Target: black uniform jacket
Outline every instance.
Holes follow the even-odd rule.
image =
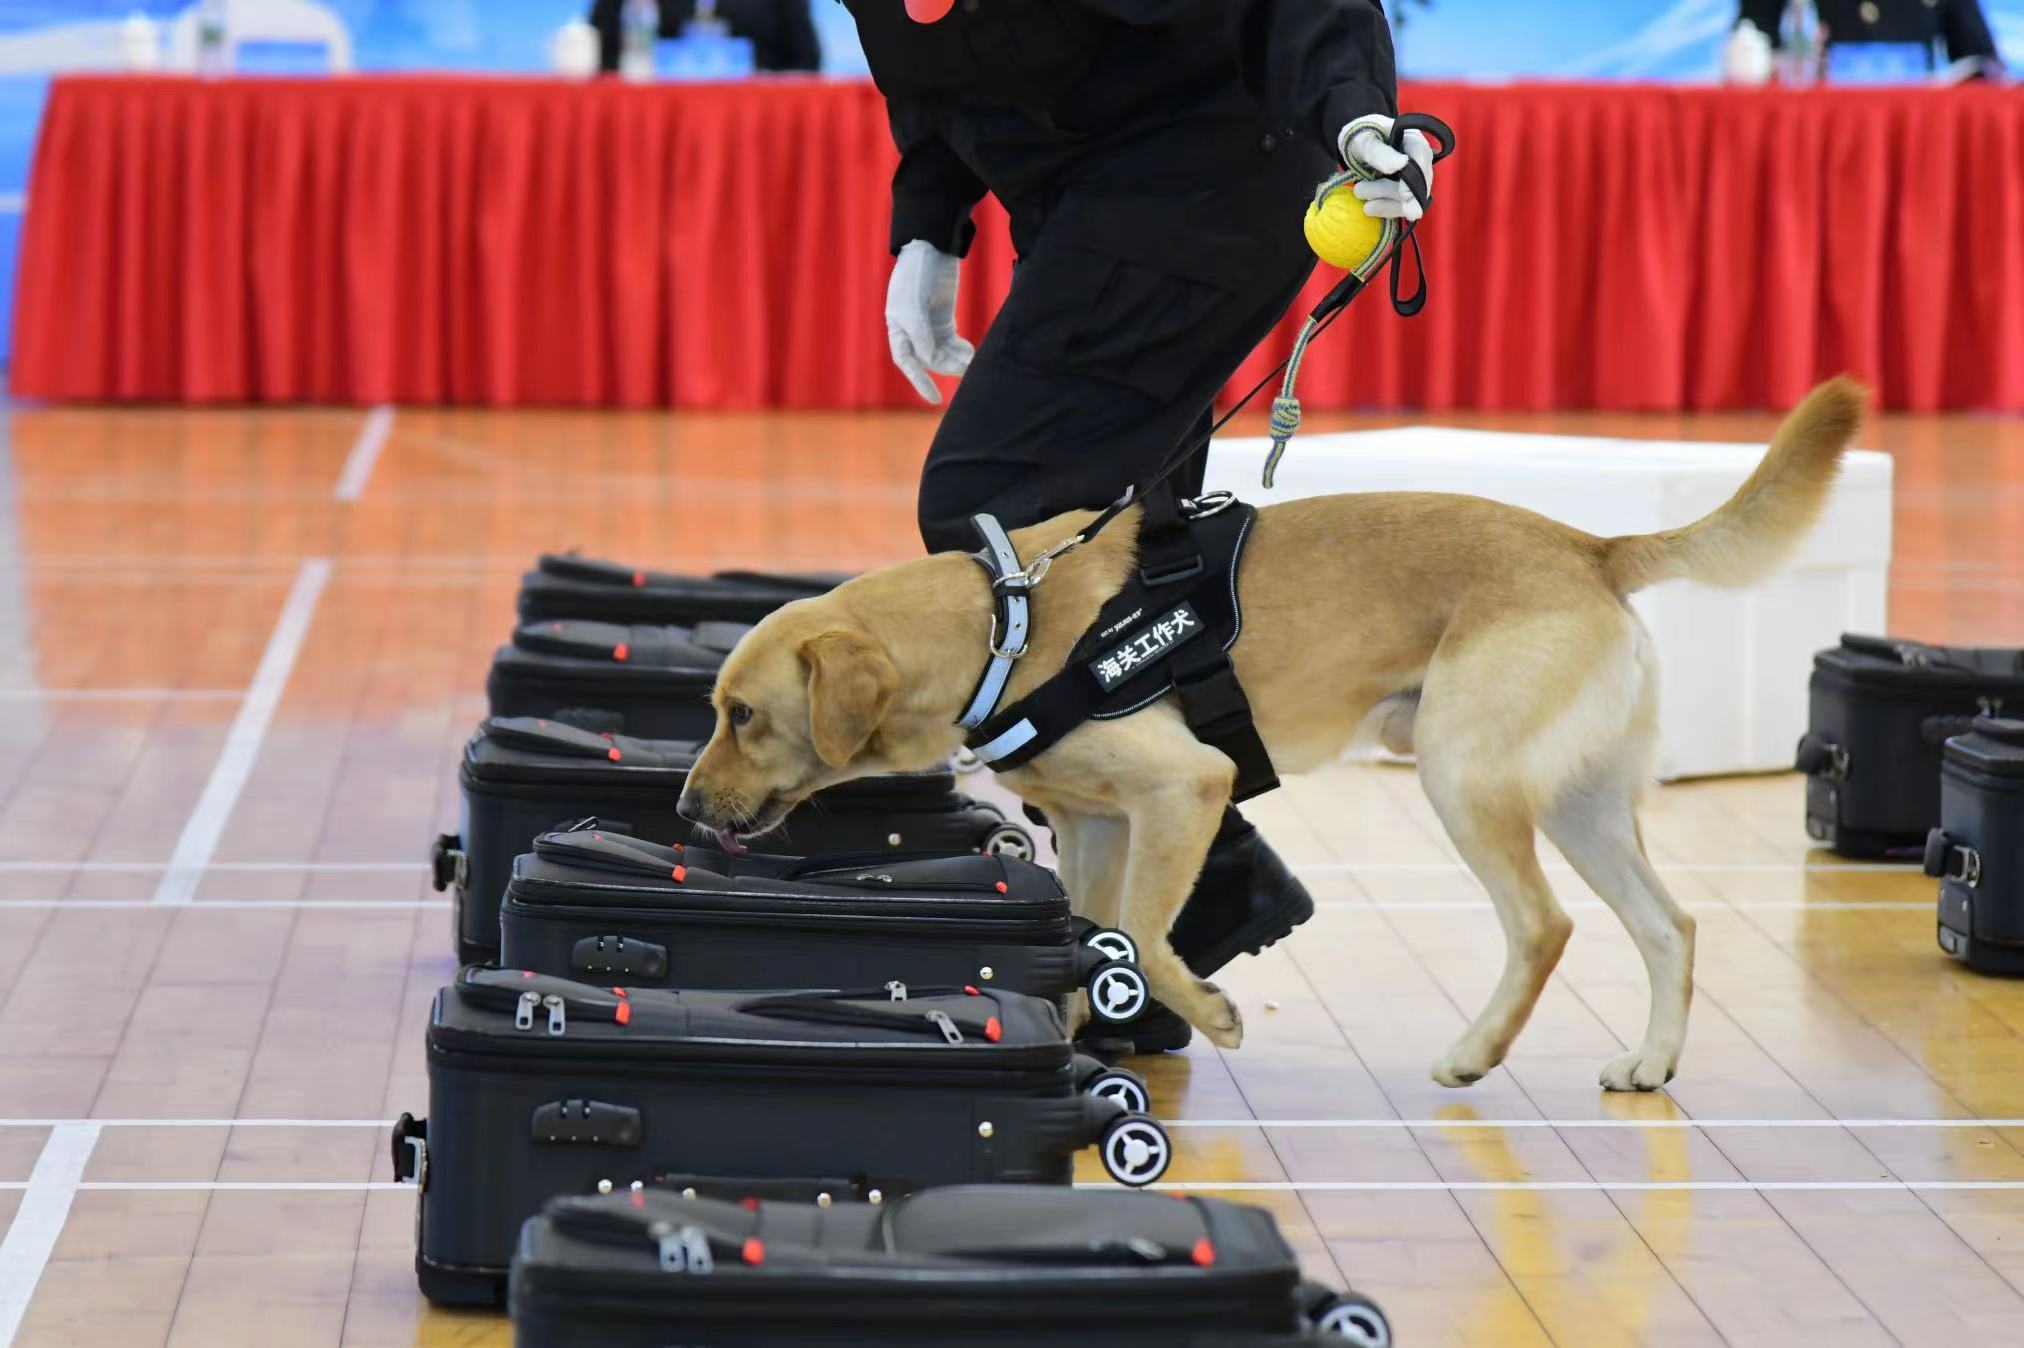
[[[1187,192],[1242,170],[1278,138],[1296,135],[1330,147],[1343,124],[1361,115],[1397,112],[1392,38],[1380,0],[910,0],[841,0],[853,12],[874,79],[885,96],[902,161],[894,179],[893,249],[918,238],[959,256],[970,245],[970,210],[988,189],[1013,210],[1016,237],[1022,214],[1044,214],[1049,200],[1087,175],[1146,193]]]

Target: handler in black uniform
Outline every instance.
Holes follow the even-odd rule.
[[[1999,53],[1979,0],[1816,0],[1816,9],[1828,44],[1865,42],[1918,44],[1930,48],[1944,40],[1947,62],[1977,61],[2000,64]],[[1739,22],[1745,19],[1779,43],[1782,17],[1787,8],[1787,0],[1742,0]]]
[[[1382,174],[1397,173],[1408,160],[1384,141],[1397,111],[1393,47],[1380,0],[848,0],[902,157],[893,182],[891,248],[896,256],[886,313],[892,356],[926,401],[942,401],[929,372],[964,376],[932,442],[919,495],[919,527],[931,551],[973,548],[970,515],[987,510],[1011,528],[1113,500],[1184,441],[1207,432],[1214,395],[1293,302],[1315,263],[1299,222],[1317,184],[1351,156]],[[1202,976],[1311,916],[1312,899],[1239,814],[1230,810],[1172,943]],[[974,352],[953,322],[959,264],[972,239],[971,209],[988,190],[1007,207],[1019,263],[1008,299]],[[1358,186],[1371,214],[1417,219],[1422,208],[1396,180]],[[1183,498],[1200,491],[1200,458],[1174,481]],[[1431,147],[1413,131],[1406,149],[1431,174]],[[1139,1046],[1159,1046],[1159,1031],[1144,1028]]]

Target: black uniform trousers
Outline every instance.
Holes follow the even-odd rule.
[[[1187,179],[1163,184],[1140,167],[1069,174],[1046,202],[1007,202],[1021,254],[1010,292],[942,419],[924,468],[919,498],[919,528],[931,552],[975,547],[969,516],[986,510],[1014,529],[1072,509],[1102,507],[1156,468],[1175,447],[1206,434],[1216,394],[1297,297],[1315,262],[1300,225],[1314,187],[1334,169],[1332,156],[1300,140],[1262,134],[1220,163],[1187,163]],[[1196,494],[1204,471],[1200,455],[1172,481],[1181,496]],[[1176,157],[1189,154],[1183,142],[1167,148]]]

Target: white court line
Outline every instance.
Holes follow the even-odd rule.
[[[393,427],[395,412],[393,406],[376,406],[367,414],[363,427],[348,456],[332,494],[332,500],[351,503],[360,499]]]
[[[246,695],[238,689],[162,689],[140,688],[94,689],[0,688],[0,701],[137,702],[237,700]]]
[[[1656,861],[1652,868],[1661,872],[1689,872],[1747,874],[1888,874],[1919,875],[1918,863],[1912,860],[1901,864],[1879,863],[1822,863],[1800,862],[1734,863]],[[1292,864],[1290,869],[1299,874],[1443,874],[1466,873],[1466,867],[1459,861],[1418,863],[1344,862],[1313,862]],[[1574,874],[1567,862],[1541,862],[1542,869],[1550,873]]]
[[[331,900],[278,899],[274,900],[195,900],[169,905],[194,910],[269,910],[404,911],[448,909],[454,906],[449,900]],[[162,905],[159,900],[69,899],[35,899],[31,900],[0,900],[0,911],[77,909],[98,911],[151,910]]]
[[[421,873],[430,870],[425,862],[227,862],[207,861],[188,869],[217,873]],[[175,862],[77,861],[0,861],[0,873],[156,873],[171,869]]]
[[[1555,1130],[1608,1129],[1653,1130],[1715,1129],[1842,1129],[1875,1128],[1932,1129],[1987,1129],[2024,1127],[2024,1118],[1735,1118],[1697,1119],[1676,1117],[1648,1119],[1449,1119],[1372,1118],[1368,1119],[1162,1119],[1168,1128],[1321,1128],[1399,1130],[1550,1129]],[[395,1119],[204,1118],[165,1117],[102,1119],[0,1118],[0,1128],[57,1128],[88,1125],[99,1128],[291,1128],[376,1129],[393,1127]]]
[[[28,1181],[7,1186],[26,1191],[0,1247],[0,1348],[11,1346],[66,1219],[101,1128],[90,1122],[66,1122],[55,1127],[46,1141]]]
[[[420,1191],[415,1185],[392,1181],[90,1181],[77,1185],[78,1190],[96,1192],[341,1192]],[[0,1340],[0,1348],[5,1348],[4,1340]]]
[[[1645,1130],[1772,1129],[1987,1129],[2024,1127],[2024,1118],[1871,1118],[1853,1119],[1819,1118],[1723,1119],[1668,1118],[1648,1119],[1443,1119],[1163,1119],[1167,1128],[1352,1129],[1413,1130],[1539,1129],[1552,1130],[1616,1129]]]
[[[1232,1181],[1160,1182],[1150,1187],[1153,1192],[1449,1192],[1876,1192],[2003,1192],[2024,1191],[2024,1180],[1633,1181],[1595,1180],[1573,1181]],[[72,1192],[421,1192],[416,1185],[391,1181],[89,1181],[72,1186]],[[1122,1187],[1110,1181],[1076,1183],[1076,1189],[1109,1190]],[[20,1182],[0,1182],[0,1189],[33,1188]],[[0,1337],[0,1348],[11,1341]]]
[[[163,1118],[54,1119],[10,1118],[0,1119],[0,1128],[57,1128],[87,1124],[99,1128],[293,1128],[318,1129],[374,1129],[391,1128],[398,1121],[389,1119],[194,1118],[167,1117]]]
[[[1680,906],[1693,911],[1933,911],[1935,902],[1826,900],[1818,901],[1728,901],[1716,899],[1680,901]],[[1395,912],[1420,911],[1474,911],[1495,909],[1489,899],[1394,900],[1316,899],[1316,908],[1367,909]],[[1599,900],[1577,900],[1564,900],[1561,906],[1571,911],[1606,911],[1608,906]]]
[[[155,903],[173,905],[187,904],[212,857],[248,779],[262,741],[299,654],[316,607],[331,574],[332,562],[324,557],[302,561],[257,670],[204,791],[185,826],[153,896]]]
[[[1728,1181],[1251,1181],[1155,1183],[1153,1191],[1176,1192],[1690,1192],[1777,1192],[1960,1191],[1973,1192],[2024,1191],[2024,1180],[2016,1180]],[[1112,1183],[1086,1182],[1075,1185],[1080,1189],[1105,1189],[1117,1187]]]

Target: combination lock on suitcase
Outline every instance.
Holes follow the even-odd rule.
[[[704,576],[674,574],[571,554],[542,555],[535,570],[524,574],[517,607],[523,622],[576,618],[622,623],[663,623],[686,624],[710,621],[754,623],[791,601],[826,593],[850,577],[843,573],[788,574],[731,570]]]
[[[424,1295],[444,1304],[498,1304],[519,1226],[553,1196],[666,1188],[736,1198],[769,1196],[877,1203],[920,1187],[981,1181],[1068,1184],[1076,1151],[1094,1143],[1113,1178],[1132,1185],[1152,1184],[1165,1170],[1172,1148],[1160,1123],[1122,1104],[1115,1075],[1076,1055],[1050,1002],[1009,993],[917,990],[903,1002],[885,994],[676,992],[599,987],[517,971],[466,969],[436,1000],[427,1035],[430,1117],[402,1119],[392,1139],[396,1177],[419,1183],[417,1273]]]
[[[973,853],[938,856],[775,857],[667,847],[596,828],[543,835],[517,863],[501,909],[502,961],[506,967],[642,987],[714,989],[979,985],[1061,1001],[1078,988],[1087,990],[1093,1020],[1118,1027],[1135,1020],[1152,1000],[1130,936],[1076,918],[1056,873],[1027,861]]]
[[[693,626],[631,625],[560,619],[522,625],[495,655],[487,686],[491,716],[535,716],[563,720],[594,730],[620,731],[645,738],[705,740],[714,729],[714,711],[708,699],[723,660],[749,627],[710,621]]]
[[[1245,1348],[1328,1343],[1390,1348],[1390,1325],[1373,1302],[1301,1279],[1298,1262],[1267,1211],[1220,1200],[1014,1186],[975,1186],[929,1190],[873,1208],[761,1202],[749,1206],[659,1192],[557,1200],[526,1227],[512,1267],[511,1304],[519,1348],[738,1348],[743,1345],[971,1345],[1024,1348],[1051,1341],[1117,1348]]]
[[[1940,781],[1940,824],[1930,832],[1925,852],[1925,873],[1940,880],[1937,940],[1944,951],[1982,973],[2024,976],[2024,720],[1987,719],[1975,722],[1968,732],[1946,742]]]
[[[1948,737],[1965,732],[1976,716],[2000,712],[2006,704],[2024,709],[2024,650],[1935,647],[1887,638],[1845,635],[1839,646],[1817,653],[1810,683],[1809,728],[1798,747],[1796,767],[1807,775],[1806,826],[1809,835],[1846,857],[1917,857],[1928,832],[1939,820],[1941,750]]]
[[[493,963],[499,955],[499,906],[517,856],[531,849],[537,835],[594,817],[616,831],[670,843],[694,832],[675,807],[701,745],[693,741],[651,740],[592,731],[542,717],[494,717],[481,726],[466,747],[460,771],[463,809],[460,831],[437,839],[432,858],[435,888],[455,892],[457,952],[462,963]],[[956,791],[954,774],[943,772],[867,778],[827,790],[794,812],[770,838],[773,848],[814,854],[987,851],[1026,859],[1036,854],[1031,832],[993,807]]]

